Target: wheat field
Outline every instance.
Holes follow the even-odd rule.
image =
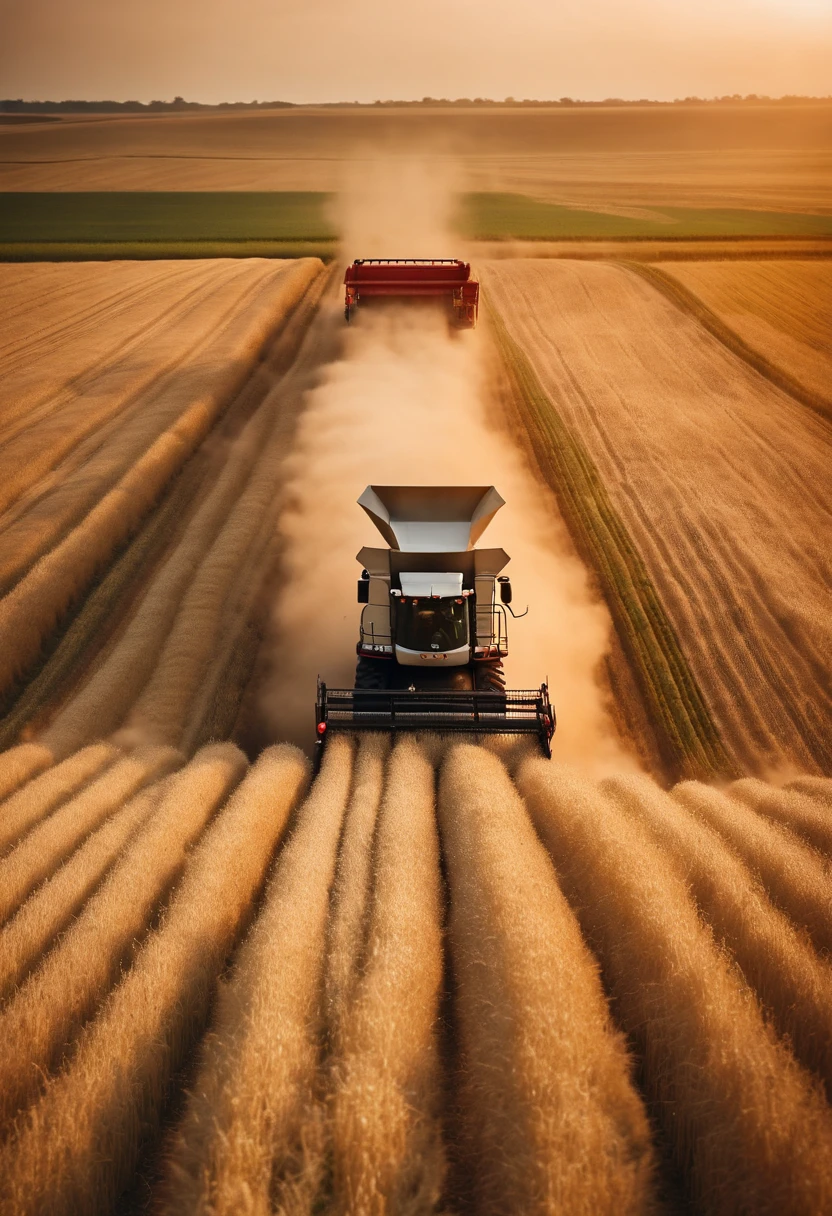
[[[616,526],[623,609],[651,640],[645,663],[661,694],[619,731],[608,701],[637,706],[637,664],[626,650],[606,664],[620,617],[602,607],[605,535],[586,551],[565,510],[549,538],[601,641],[598,670],[558,712],[574,720],[550,763],[534,747],[432,736],[332,735],[318,764],[276,735],[268,701],[286,686],[273,603],[287,588],[286,519],[299,520],[300,434],[335,440],[334,478],[349,454],[347,413],[314,413],[309,402],[350,369],[333,269],[305,261],[3,267],[9,328],[0,424],[9,441],[0,542],[0,1216],[322,1216],[678,1216],[814,1216],[832,1209],[832,781],[828,770],[820,494],[804,502],[827,439],[820,417],[751,370],[644,279],[607,264],[493,262],[485,269],[488,294],[539,382],[538,409],[557,409],[596,464],[574,495],[607,494],[593,526]],[[552,519],[560,509],[540,467],[522,464],[528,397],[506,404],[485,389],[481,427],[510,449]],[[428,347],[462,370],[501,356],[495,322]],[[693,760],[674,769],[650,743],[660,706]],[[603,725],[597,756],[578,746],[582,697]],[[359,383],[361,406],[382,429],[390,405]],[[781,483],[776,526],[761,486],[775,465]],[[338,579],[326,584],[326,612],[342,617]],[[682,449],[715,461],[707,484]],[[649,582],[655,612],[644,626],[637,604]],[[311,701],[296,736],[311,743]],[[750,412],[756,429],[738,455]]]

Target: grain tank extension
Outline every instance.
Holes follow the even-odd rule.
[[[368,486],[358,500],[390,548],[363,548],[356,557],[363,568],[358,583],[358,602],[362,605],[354,689],[332,689],[319,681],[317,708],[318,743],[324,743],[331,732],[429,730],[443,733],[536,735],[547,757],[556,722],[545,682],[538,690],[506,691],[502,663],[508,652],[507,616],[513,615],[510,579],[501,573],[510,559],[503,549],[475,549],[476,543],[504,501],[493,486],[416,487],[412,486]]]
[[[472,277],[470,264],[458,259],[358,259],[345,269],[345,319],[349,322],[359,304],[370,302],[374,299],[433,299],[445,302],[452,320],[457,328],[474,328],[477,322],[479,293],[479,282]]]

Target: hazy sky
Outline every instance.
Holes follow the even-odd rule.
[[[200,101],[275,99],[298,101],[458,96],[603,98],[607,96],[667,98],[731,93],[832,94],[832,0],[409,0],[134,0],[0,0],[0,97],[170,99],[176,94]]]

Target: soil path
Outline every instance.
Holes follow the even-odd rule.
[[[584,262],[534,262],[526,260],[487,263],[482,277],[512,336],[523,346],[561,418],[585,441],[659,592],[729,751],[749,771],[788,762],[813,771],[832,771],[832,751],[825,726],[832,704],[832,631],[829,620],[832,431],[828,425],[759,376],[647,284],[620,267]]]

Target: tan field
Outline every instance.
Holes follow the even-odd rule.
[[[711,310],[750,347],[781,367],[810,391],[827,402],[832,413],[832,335],[829,322],[832,311],[832,267],[827,261],[807,262],[795,261],[736,262],[731,265],[706,262],[683,265],[658,263],[656,267],[675,277]]]
[[[63,118],[59,122],[0,128],[0,190],[339,190],[354,159],[419,155],[436,157],[435,169],[470,190],[516,191],[553,201],[639,214],[653,205],[753,208],[828,213],[832,173],[829,105],[783,107],[563,109],[300,109],[256,113]]]
[[[3,266],[0,537],[0,1125],[0,1216],[239,1216],[466,1216],[813,1216],[832,1209],[832,878],[828,496],[832,430],[823,412],[773,379],[774,360],[797,380],[829,344],[811,299],[829,279],[821,262],[664,262],[658,268],[546,257],[483,260],[484,314],[476,332],[451,333],[442,315],[391,306],[344,326],[339,269],[314,260]],[[550,762],[530,742],[331,733],[313,769],[315,677],[351,684],[355,659],[355,551],[372,537],[353,502],[366,484],[495,484],[507,501],[487,538],[511,552],[516,608],[507,682],[530,689],[548,676],[560,720]],[[668,198],[751,197],[752,158],[771,183],[771,206],[819,205],[795,166],[821,139],[806,115],[790,178],[765,150],[793,118],[745,113],[721,128],[726,178],[706,168],[707,113],[649,114],[455,115],[444,131],[489,143],[470,180],[505,184],[534,172],[540,191],[627,207],[664,162]],[[341,171],[325,158],[372,121],[391,139],[408,123],[423,142],[425,114],[310,113],[33,124],[16,147],[32,159],[59,159],[73,139],[90,183],[163,185],[160,131],[176,155],[175,181],[234,188],[318,188]],[[673,274],[719,322],[769,359],[757,362],[666,289]],[[399,229],[379,210],[353,222],[352,242]],[[39,166],[51,188],[80,182],[78,162]],[[429,191],[400,222],[425,243]],[[4,158],[20,132],[1,134]]]
[[[489,296],[529,358],[554,407],[585,444],[653,579],[731,755],[739,766],[787,763],[826,771],[830,763],[828,721],[832,675],[828,593],[832,572],[826,540],[830,525],[829,484],[832,434],[826,421],[773,386],[646,283],[624,268],[596,263],[524,260],[489,263],[485,277]]]

